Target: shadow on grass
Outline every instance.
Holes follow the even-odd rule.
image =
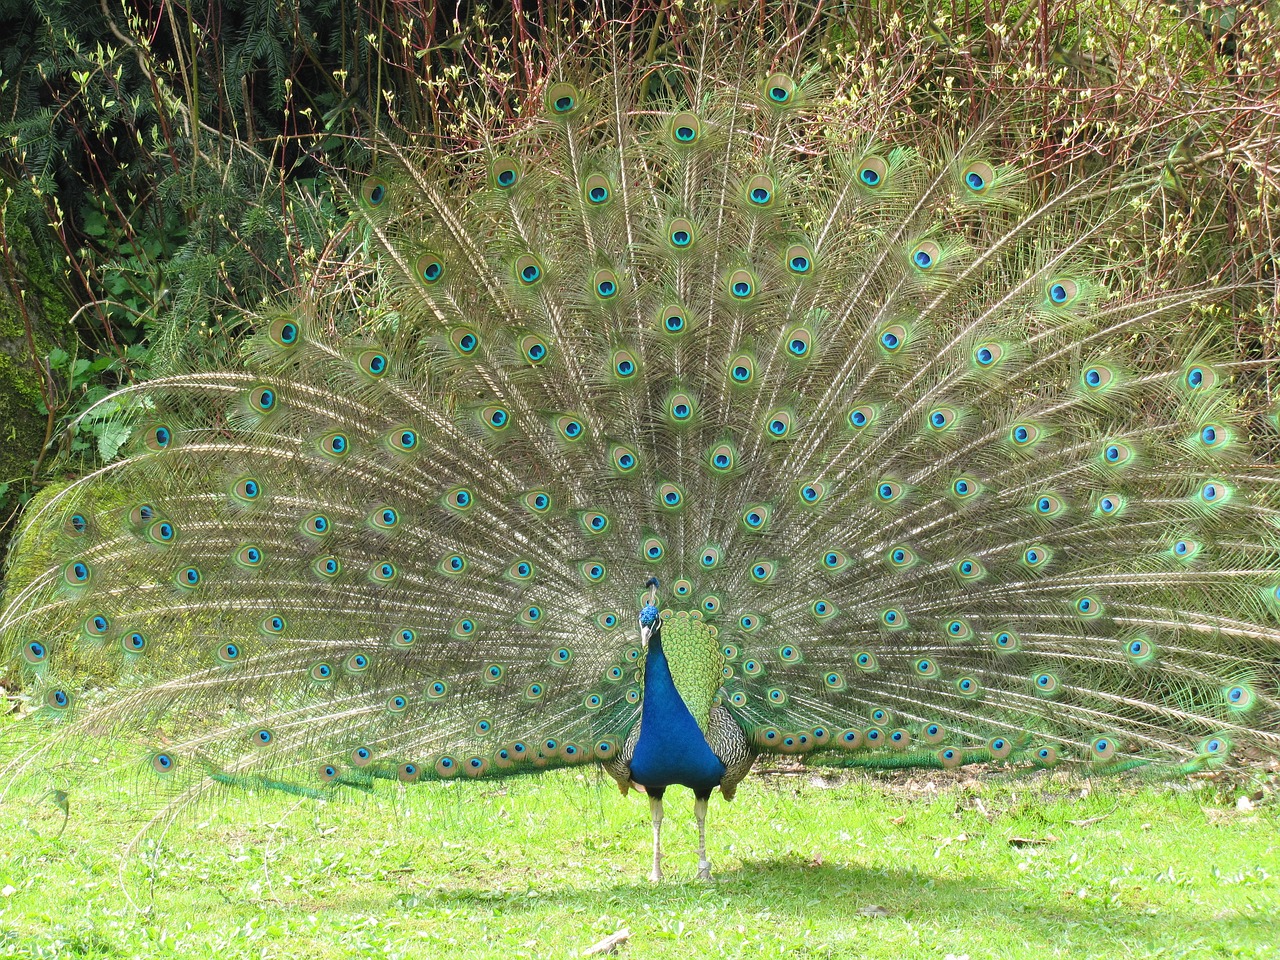
[[[717,871],[711,883],[670,871],[661,883],[631,877],[616,884],[580,887],[557,885],[534,897],[525,891],[488,889],[471,885],[423,890],[402,897],[407,906],[485,904],[501,903],[504,911],[545,910],[549,904],[567,910],[607,911],[621,901],[669,906],[710,901],[745,912],[803,917],[924,914],[953,915],[957,920],[984,911],[1005,914],[1052,912],[1059,922],[1087,911],[1073,897],[1048,906],[1034,893],[992,884],[983,876],[937,876],[910,870],[890,870],[786,858],[744,860],[740,866]]]
[[[743,861],[740,867],[721,871],[713,883],[675,875],[656,885],[637,878],[610,885],[575,887],[558,883],[533,898],[528,893],[461,886],[403,894],[389,903],[367,903],[365,909],[415,917],[421,911],[474,909],[516,917],[552,913],[572,916],[633,915],[643,925],[650,917],[708,914],[710,923],[797,925],[805,929],[845,929],[851,932],[862,924],[890,924],[882,935],[894,939],[893,929],[906,927],[911,936],[960,948],[974,940],[1012,950],[1012,955],[1046,956],[1099,944],[1109,945],[1100,956],[1142,955],[1195,945],[1211,953],[1227,944],[1267,944],[1272,934],[1266,915],[1225,915],[1208,904],[1156,909],[1143,902],[1118,903],[1098,896],[1082,900],[1066,889],[1052,894],[1001,884],[981,873],[943,876],[919,872],[769,858]]]

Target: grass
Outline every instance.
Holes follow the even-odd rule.
[[[622,798],[591,769],[502,782],[421,785],[403,793],[329,804],[274,795],[229,794],[171,830],[159,855],[121,859],[122,844],[136,829],[138,801],[125,784],[71,797],[71,818],[60,837],[61,815],[49,800],[0,805],[0,956],[41,957],[393,958],[570,957],[625,926],[631,934],[615,955],[623,958],[770,957],[973,958],[1280,958],[1280,810],[1271,794],[1252,811],[1235,809],[1242,788],[1208,781],[1154,784],[1076,779],[1060,773],[1019,776],[965,773],[896,778],[823,778],[811,773],[751,777],[731,806],[713,800],[709,846],[718,881],[696,882],[696,834],[687,792],[668,793],[666,882],[646,881],[650,829],[643,797]]]

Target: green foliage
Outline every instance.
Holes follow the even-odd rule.
[[[11,515],[31,494],[46,439],[47,419],[43,412],[45,375],[31,361],[31,344],[39,354],[49,350],[66,333],[69,313],[66,295],[48,266],[30,231],[20,223],[5,222],[4,234],[9,244],[5,256],[0,258],[0,271],[11,282],[0,284],[0,556],[3,552]],[[0,217],[4,217],[4,207],[0,205]]]
[[[82,357],[75,357],[56,347],[47,357],[48,367],[55,377],[65,379],[67,395],[79,397],[76,406],[88,411],[71,422],[64,440],[70,453],[81,455],[90,452],[105,462],[112,460],[129,435],[129,427],[118,419],[121,407],[118,401],[100,402],[111,392],[104,382],[107,374],[119,368],[114,358],[100,356],[92,360]],[[137,349],[130,351],[134,360],[138,360],[145,350]],[[39,406],[41,412],[48,413],[42,400]]]

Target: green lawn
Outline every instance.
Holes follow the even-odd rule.
[[[668,793],[666,883],[646,881],[650,830],[643,796],[623,798],[592,769],[492,784],[437,784],[327,805],[280,796],[228,795],[175,827],[158,859],[133,858],[121,872],[121,844],[135,826],[127,786],[71,799],[71,820],[57,839],[60,815],[50,802],[0,805],[0,956],[289,958],[332,957],[569,957],[625,926],[631,932],[618,957],[964,957],[1280,957],[1280,808],[1271,792],[1252,810],[1237,810],[1236,799],[1256,788],[1207,781],[1152,785],[1078,780],[1062,774],[823,779],[810,774],[751,777],[730,806],[713,800],[709,845],[718,881],[696,882],[695,830],[688,793]],[[1016,846],[1010,837],[1043,842]]]

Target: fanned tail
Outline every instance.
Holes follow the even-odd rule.
[[[837,101],[799,42],[770,61],[725,22],[678,62],[650,63],[616,42],[559,56],[530,119],[466,118],[467,158],[437,146],[379,144],[377,170],[351,190],[351,245],[319,265],[316,281],[260,313],[235,369],[189,371],[120,392],[135,438],[124,456],[33,507],[12,562],[36,573],[12,586],[0,633],[28,678],[35,711],[58,725],[7,767],[6,785],[47,772],[86,737],[143,741],[135,765],[154,777],[168,811],[226,784],[276,787],[306,796],[385,780],[498,776],[613,758],[635,725],[642,694],[635,619],[648,578],[661,577],[665,603],[710,622],[721,643],[720,700],[758,748],[838,764],[949,766],[980,759],[1187,770],[1224,759],[1235,747],[1280,751],[1280,598],[1273,416],[1250,387],[1270,369],[1230,351],[1231,286],[1216,275],[1179,273],[1169,242],[1195,243],[1151,213],[1171,152],[1157,131],[1123,166],[1099,159],[1069,167],[1019,151],[1030,135],[1012,112],[945,142],[914,140],[895,103]]]

